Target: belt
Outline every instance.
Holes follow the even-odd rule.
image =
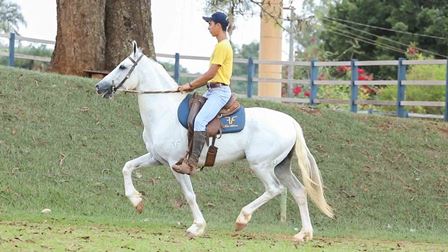
[[[217,82],[210,82],[208,83],[207,84],[207,88],[217,88],[223,86],[228,86],[228,85],[223,83]]]

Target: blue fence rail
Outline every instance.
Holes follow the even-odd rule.
[[[353,59],[350,61],[326,62],[321,62],[314,60],[307,62],[296,61],[292,62],[286,61],[279,61],[261,60],[250,58],[246,59],[236,58],[234,64],[247,64],[247,76],[233,76],[232,81],[247,81],[247,97],[252,98],[261,98],[254,95],[254,82],[267,82],[290,83],[310,86],[310,94],[309,99],[292,98],[288,97],[278,98],[262,98],[287,102],[305,103],[310,105],[323,104],[348,104],[351,112],[358,113],[358,105],[396,106],[396,116],[401,117],[417,117],[438,118],[448,122],[448,60],[406,60],[402,58],[398,60],[372,61],[360,61]],[[255,75],[255,64],[274,64],[286,66],[292,66],[292,71],[294,71],[294,66],[309,68],[309,80],[281,79],[274,79],[258,78]],[[406,101],[406,85],[445,86],[445,101]],[[446,77],[444,81],[436,80],[406,80],[407,65],[446,65]],[[358,97],[360,85],[397,85],[397,97],[396,101],[360,100]],[[382,80],[362,81],[358,80],[358,71],[359,66],[397,66],[397,80]],[[19,55],[15,54],[15,41],[18,40],[48,44],[54,44],[54,41],[42,40],[17,36],[13,32],[8,35],[0,34],[0,38],[9,38],[9,52],[6,54],[0,51],[0,56],[9,56],[9,66],[14,66],[14,62],[15,58],[19,58],[45,61],[49,62],[50,58],[39,57],[28,55]],[[350,96],[348,100],[323,99],[317,99],[319,87],[322,85],[346,85],[350,86]],[[351,80],[318,80],[319,67],[334,67],[336,66],[347,66],[351,67]],[[174,72],[171,73],[174,79],[179,82],[181,76],[190,77],[197,77],[197,74],[186,74],[180,72],[180,63],[181,59],[195,60],[204,60],[208,61],[209,57],[191,56],[182,56],[178,53],[173,54],[155,54],[160,58],[174,58]],[[444,115],[429,115],[408,113],[405,106],[419,106],[444,107]]]

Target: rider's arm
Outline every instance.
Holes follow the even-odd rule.
[[[208,70],[203,74],[198,77],[192,81],[182,85],[179,87],[179,91],[190,91],[200,87],[204,85],[215,76],[220,66],[216,64],[212,64]]]

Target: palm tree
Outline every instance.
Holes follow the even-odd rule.
[[[4,33],[14,32],[18,33],[17,32],[19,24],[27,25],[22,14],[21,13],[20,6],[17,5],[19,4],[9,2],[4,0],[0,0],[0,32],[6,32]]]

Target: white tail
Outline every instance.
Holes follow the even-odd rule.
[[[295,152],[298,159],[298,164],[302,175],[302,179],[305,187],[305,189],[310,198],[323,213],[329,217],[333,219],[334,215],[332,208],[328,205],[324,196],[323,185],[320,172],[314,158],[310,152],[307,146],[304,138],[302,129],[298,123],[295,123],[297,132],[295,148]]]

